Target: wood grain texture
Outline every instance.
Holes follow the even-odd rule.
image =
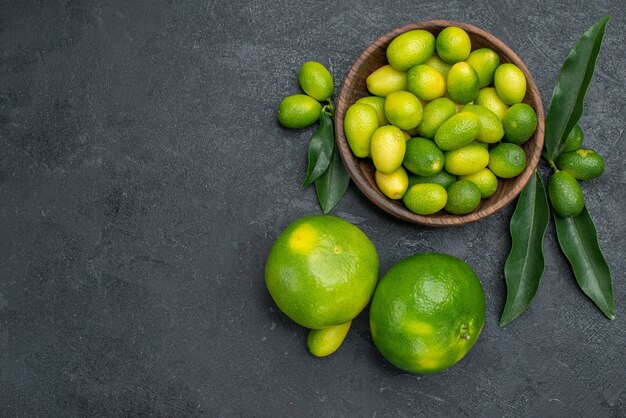
[[[544,142],[544,131],[545,117],[540,94],[532,75],[522,61],[507,45],[491,34],[474,26],[465,23],[443,20],[432,20],[408,24],[395,29],[385,34],[372,43],[358,58],[345,77],[341,86],[337,102],[335,118],[336,141],[343,161],[355,184],[371,201],[388,213],[409,222],[436,227],[459,226],[482,219],[493,214],[513,201],[519,194],[531,177],[540,160]],[[536,110],[538,122],[534,135],[522,146],[527,156],[527,166],[520,175],[512,179],[500,179],[496,193],[488,199],[484,199],[474,211],[465,215],[451,215],[444,211],[428,216],[417,215],[411,212],[400,202],[391,200],[382,194],[377,187],[374,178],[374,168],[370,160],[357,158],[352,154],[344,134],[343,122],[347,109],[360,98],[369,95],[366,85],[366,79],[374,71],[387,63],[386,56],[386,49],[392,39],[402,33],[412,30],[421,29],[427,30],[436,35],[447,26],[456,26],[466,30],[472,42],[472,50],[485,47],[491,48],[499,55],[501,64],[509,62],[518,66],[527,78],[527,91],[523,102],[528,104]]]

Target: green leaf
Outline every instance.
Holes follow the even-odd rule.
[[[345,168],[338,152],[338,147],[334,147],[330,164],[326,172],[315,181],[317,196],[321,207],[324,213],[328,213],[341,199],[345,193],[348,187],[350,181],[350,177]]]
[[[510,230],[512,241],[511,251],[506,261],[504,270],[507,286],[507,298],[499,326],[504,327],[524,312],[536,294],[544,268],[543,241],[546,229],[550,218],[548,202],[541,178],[535,173],[518,198],[517,205],[510,222]]]
[[[601,311],[611,320],[615,319],[615,312],[611,273],[599,246],[595,226],[586,208],[584,208],[582,213],[576,217],[564,218],[554,213],[558,241],[561,248],[571,265],[578,285],[588,297],[592,299]]]
[[[605,16],[599,20],[586,31],[572,48],[562,67],[553,93],[549,110],[546,120],[545,151],[544,157],[551,162],[561,153],[568,134],[578,122],[582,114],[584,98],[594,72],[596,59],[599,53],[607,23],[611,16]]]
[[[321,112],[319,120],[320,124],[314,133],[310,140],[308,150],[308,167],[306,176],[301,186],[303,188],[308,186],[321,176],[327,169],[330,163],[334,146],[333,133],[333,125],[332,120],[329,114],[325,112]]]

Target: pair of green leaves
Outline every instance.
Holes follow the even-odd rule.
[[[543,240],[550,218],[550,212],[548,202],[541,178],[536,172],[520,195],[510,226],[512,244],[511,251],[505,265],[505,275],[507,286],[507,299],[499,326],[505,326],[521,314],[530,304],[537,291],[544,268]],[[548,115],[546,119],[546,133],[544,158],[552,165],[555,158],[561,153],[568,134],[578,122],[582,114],[584,98],[595,69],[595,63],[600,50],[606,26],[610,18],[606,16],[590,27],[573,47],[564,63],[555,86]],[[564,218],[554,213],[558,241],[561,249],[570,263],[579,286],[595,303],[610,320],[615,318],[611,273],[598,244],[596,229],[588,212],[585,208],[580,215],[572,218]]]
[[[344,166],[335,144],[333,123],[332,118],[332,111],[325,107],[320,116],[319,121],[319,125],[310,140],[308,150],[308,164],[307,173],[301,187],[307,187],[314,182],[319,203],[324,213],[328,213],[341,199],[345,193],[349,184],[350,178]]]

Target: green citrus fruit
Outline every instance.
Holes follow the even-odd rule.
[[[304,63],[300,69],[298,77],[299,84],[304,92],[308,95],[319,101],[324,101],[332,97],[334,90],[334,84],[332,76],[325,66],[318,62],[312,61]]]
[[[498,116],[486,107],[479,105],[467,105],[463,107],[463,111],[474,113],[479,117],[481,123],[481,127],[478,135],[476,139],[481,142],[486,143],[495,143],[500,141],[504,135],[503,125]]]
[[[489,151],[479,144],[471,143],[460,148],[444,152],[444,169],[450,173],[461,176],[475,173],[481,170],[487,166],[489,162]]]
[[[498,186],[498,182],[497,178],[488,168],[484,168],[484,169],[472,174],[461,176],[458,178],[461,180],[467,180],[471,181],[478,186],[479,190],[480,190],[481,198],[485,199],[491,197],[496,191]]]
[[[408,91],[412,93],[421,100],[427,101],[431,101],[443,96],[446,91],[446,79],[435,69],[425,64],[417,65],[408,70],[407,75],[407,83]]]
[[[579,125],[576,125],[569,133],[566,139],[566,141],[562,152],[569,152],[577,150],[582,144],[584,137],[582,130]]]
[[[527,104],[523,103],[519,103],[511,106],[506,112],[502,122],[504,128],[505,136],[507,141],[515,144],[520,145],[527,141],[533,134],[537,126],[537,117],[533,108]]]
[[[305,327],[325,332],[318,332],[311,338],[314,345],[312,352],[317,355],[326,352],[329,346],[339,344],[330,344],[324,334],[335,334],[335,337],[342,337],[335,327],[343,327],[360,313],[369,302],[377,282],[379,262],[377,252],[370,240],[359,228],[344,220],[330,216],[308,216],[294,222],[283,231],[273,245],[265,265],[265,281],[270,294],[281,311],[297,323]]]
[[[435,53],[424,63],[430,66],[435,69],[446,79],[452,65],[445,62]]]
[[[448,93],[455,102],[462,104],[466,104],[473,101],[479,90],[479,79],[477,74],[473,67],[466,62],[458,62],[452,66],[447,77],[447,83]]]
[[[420,123],[416,128],[418,133],[422,136],[430,139],[434,138],[436,132],[442,124],[456,113],[455,105],[453,101],[447,98],[442,97],[429,102],[423,109],[422,119]]]
[[[591,149],[579,148],[577,150],[560,154],[556,161],[556,164],[560,169],[569,173],[575,178],[579,180],[591,180],[601,175],[604,171],[605,164],[603,157]]]
[[[421,122],[423,109],[421,103],[417,97],[406,91],[398,91],[388,94],[385,100],[384,107],[385,115],[389,122],[403,130],[407,130],[415,128]]]
[[[579,215],[582,211],[584,207],[584,198],[577,180],[572,175],[565,171],[559,171],[551,175],[548,184],[548,194],[553,208],[557,214],[563,217],[573,217]]]
[[[446,190],[442,185],[431,183],[421,183],[409,187],[403,198],[403,201],[406,207],[411,211],[419,215],[429,215],[437,212],[444,208],[447,200],[447,195]]]
[[[382,278],[375,292],[370,309],[370,327],[374,343],[385,358],[398,368],[413,373],[433,373],[446,369],[463,358],[471,348],[481,332],[485,319],[485,298],[479,279],[471,268],[463,261],[450,255],[430,253],[425,253],[406,258],[392,266]]]
[[[469,56],[471,49],[471,41],[467,33],[463,29],[456,27],[447,27],[440,32],[436,39],[436,50],[440,58],[447,63],[452,64],[465,60]]]
[[[515,177],[521,173],[526,166],[526,156],[524,150],[518,145],[511,143],[502,143],[497,145],[489,151],[489,169],[497,176],[501,178],[510,178]]]
[[[470,143],[475,140],[480,132],[481,126],[479,117],[470,112],[460,112],[447,119],[436,131],[434,139],[438,147],[443,150],[450,150],[459,148]]]
[[[483,106],[490,110],[497,115],[500,120],[502,120],[509,106],[503,102],[498,95],[495,88],[491,87],[487,87],[479,90],[479,91],[474,100],[474,104]]]
[[[286,97],[280,103],[277,116],[280,124],[287,128],[298,129],[307,127],[316,122],[319,118],[321,113],[322,107],[318,101],[307,95],[298,94]]]
[[[406,90],[407,86],[407,76],[406,72],[402,72],[395,69],[389,65],[386,65],[379,68],[373,72],[367,77],[366,82],[367,87],[370,93],[376,96],[385,97],[391,92]]]
[[[476,209],[481,200],[481,192],[477,185],[471,181],[467,180],[459,180],[453,184],[447,189],[448,199],[444,209],[451,214],[460,215],[467,214]]]
[[[475,69],[478,75],[480,88],[486,87],[492,83],[495,71],[500,64],[499,57],[496,52],[488,48],[481,48],[471,52],[466,61],[469,64]]]
[[[505,63],[497,67],[494,76],[494,85],[499,97],[508,105],[512,105],[523,101],[526,91],[526,79],[523,73],[516,65],[509,63]]]
[[[373,134],[371,140],[371,155],[374,165],[378,171],[386,174],[390,174],[396,171],[401,165],[404,158],[406,147],[406,141],[401,130],[395,126],[390,125],[379,127]]]
[[[396,171],[390,174],[386,174],[379,171],[375,171],[375,180],[378,187],[384,195],[393,200],[397,200],[402,199],[408,187],[408,175],[403,167],[399,167]]]
[[[400,71],[406,71],[416,65],[424,63],[433,54],[435,47],[435,38],[430,32],[423,30],[413,30],[401,34],[394,38],[390,43],[386,51],[388,61],[392,67]]]
[[[376,111],[373,107],[366,104],[356,103],[351,106],[347,109],[344,121],[344,130],[347,141],[354,155],[360,158],[367,157],[370,153],[370,148],[371,138],[373,134],[379,126],[379,119]]]
[[[444,170],[443,170],[431,176],[420,176],[409,174],[409,188],[416,184],[420,184],[429,183],[441,185],[445,190],[452,184],[457,181],[457,176],[451,174]]]
[[[360,98],[355,102],[361,104],[366,104],[374,108],[376,112],[378,117],[378,121],[380,126],[388,125],[389,123],[385,116],[384,111],[384,106],[385,98],[377,96],[368,96]]]
[[[416,137],[407,141],[406,146],[406,150],[403,162],[404,166],[410,171],[415,174],[423,176],[430,176],[435,174],[442,170],[444,161],[444,156],[442,151],[438,148],[434,142],[426,138]]]

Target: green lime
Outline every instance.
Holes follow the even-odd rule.
[[[373,342],[384,357],[398,368],[413,373],[432,373],[446,369],[463,358],[471,348],[481,332],[485,319],[485,298],[480,281],[473,270],[462,260],[446,254],[424,253],[405,258],[390,268],[380,281],[374,295],[370,309],[370,325]]]
[[[372,107],[366,104],[356,103],[351,106],[347,109],[344,121],[344,130],[348,144],[356,157],[362,158],[367,157],[370,153],[370,147],[371,138],[374,132],[379,126],[378,116],[376,110]]]
[[[427,59],[431,57],[435,48],[435,38],[431,33],[425,30],[412,30],[399,35],[392,40],[387,48],[386,53],[388,61],[392,67],[400,71],[406,71],[416,65],[424,63]]]
[[[431,183],[440,185],[446,189],[452,184],[458,180],[456,175],[451,174],[444,170],[442,170],[436,174],[429,176],[419,176],[410,174],[408,179],[409,183],[409,188],[414,185],[417,184]]]
[[[584,137],[582,130],[579,125],[576,125],[569,133],[566,139],[566,141],[562,152],[569,152],[577,150],[582,144]]]
[[[469,56],[471,49],[471,41],[467,33],[463,29],[456,27],[447,27],[440,32],[436,39],[436,50],[441,59],[447,63],[452,64],[465,60]]]
[[[498,95],[495,88],[491,87],[487,87],[479,90],[479,91],[474,100],[474,104],[483,106],[490,110],[497,115],[500,120],[502,120],[509,106],[503,102]]]
[[[412,93],[420,99],[420,100],[429,101],[442,97],[446,92],[446,79],[435,69],[430,66],[423,64],[411,68],[407,73],[407,81],[408,91]]]
[[[447,200],[447,196],[446,189],[439,184],[429,183],[421,183],[409,187],[403,198],[403,201],[405,205],[410,211],[419,215],[429,215],[437,212],[444,208]]]
[[[518,145],[511,143],[502,143],[497,145],[489,151],[489,169],[497,176],[501,178],[513,178],[520,174],[526,167],[526,156],[524,150]]]
[[[551,175],[548,184],[548,194],[553,208],[557,214],[563,217],[573,217],[579,215],[584,208],[584,198],[577,180],[572,175],[565,171],[559,171]]]
[[[332,76],[325,66],[318,62],[312,61],[304,63],[300,69],[298,77],[299,84],[304,92],[308,95],[319,101],[324,101],[332,97],[334,90],[334,84]]]
[[[423,109],[422,119],[420,123],[416,128],[418,133],[422,136],[430,139],[434,138],[436,132],[442,124],[456,113],[455,105],[453,101],[447,98],[442,97],[429,102]]]
[[[402,72],[395,69],[389,65],[384,65],[373,72],[366,78],[366,84],[369,92],[376,96],[385,97],[392,92],[406,90],[407,88],[407,76],[406,72]]]
[[[416,137],[407,141],[406,146],[406,150],[403,162],[404,166],[410,171],[415,174],[423,176],[428,176],[433,175],[441,171],[443,167],[444,157],[443,152],[438,148],[434,142],[426,138]]]
[[[481,193],[479,187],[473,182],[469,180],[459,180],[453,184],[447,189],[448,199],[445,208],[446,211],[452,214],[459,215],[468,214],[477,208],[481,200]]]
[[[494,85],[499,97],[508,105],[511,105],[522,102],[526,93],[526,79],[522,71],[515,65],[508,62],[497,67],[494,76]]]
[[[430,66],[436,70],[446,79],[452,65],[445,62],[435,53],[424,63],[429,66]]]
[[[385,115],[389,122],[403,130],[407,130],[415,128],[421,122],[423,109],[421,103],[417,97],[406,91],[391,92],[385,99],[384,107]]]
[[[500,64],[499,57],[496,52],[488,48],[481,48],[471,52],[466,61],[469,64],[475,69],[478,75],[480,88],[486,87],[492,83],[495,71]]]
[[[470,112],[460,112],[446,120],[436,131],[434,139],[438,147],[443,150],[450,150],[459,148],[470,143],[475,140],[480,132],[481,126],[479,117]]]
[[[370,240],[359,228],[344,220],[330,216],[309,216],[293,222],[282,232],[274,243],[265,264],[265,281],[270,294],[281,311],[294,321],[305,327],[325,331],[316,333],[312,338],[314,345],[312,352],[317,355],[328,351],[329,344],[338,346],[341,342],[330,344],[327,338],[322,337],[327,333],[333,333],[342,338],[341,332],[336,333],[336,327],[343,327],[360,313],[369,302],[377,283],[379,262],[376,250]]]
[[[390,174],[386,174],[379,171],[375,171],[375,180],[378,187],[384,195],[393,200],[397,200],[402,199],[408,187],[408,175],[403,167],[399,167],[396,171]]]
[[[318,101],[307,95],[299,94],[289,96],[283,99],[279,106],[277,117],[280,124],[287,128],[298,129],[307,127],[316,122],[319,118],[321,113],[322,107]]]
[[[527,104],[523,103],[519,103],[511,106],[506,112],[502,122],[504,128],[505,136],[507,141],[515,144],[520,145],[527,141],[533,134],[537,126],[537,117],[533,108]]]
[[[481,124],[481,128],[476,139],[484,143],[495,143],[500,141],[504,135],[503,125],[498,116],[486,107],[479,105],[467,105],[463,107],[463,111],[474,113],[479,117]]]
[[[479,90],[479,78],[474,68],[466,62],[458,62],[452,66],[447,77],[447,83],[448,93],[455,102],[462,104],[466,104],[472,102],[476,96]]]
[[[605,164],[603,157],[591,149],[579,148],[577,150],[560,154],[556,161],[556,165],[562,170],[567,172],[575,178],[579,180],[589,180],[599,177],[604,171]]]
[[[460,175],[459,179],[464,180],[468,180],[472,182],[477,185],[480,190],[481,198],[486,199],[492,196],[496,191],[498,186],[498,182],[497,178],[488,168],[484,168],[484,169],[472,174],[461,176]]]
[[[366,104],[374,108],[376,112],[378,117],[378,121],[380,126],[388,125],[389,123],[385,116],[384,111],[384,106],[385,98],[377,96],[368,96],[360,98],[355,102],[361,104]]]
[[[378,171],[386,174],[390,174],[396,171],[402,164],[406,148],[406,141],[401,130],[395,126],[390,125],[379,127],[373,134],[371,140],[371,155],[374,165]]]
[[[481,170],[487,166],[489,162],[489,151],[482,146],[476,143],[471,143],[460,148],[444,152],[444,169],[450,173],[461,176],[475,173]]]

